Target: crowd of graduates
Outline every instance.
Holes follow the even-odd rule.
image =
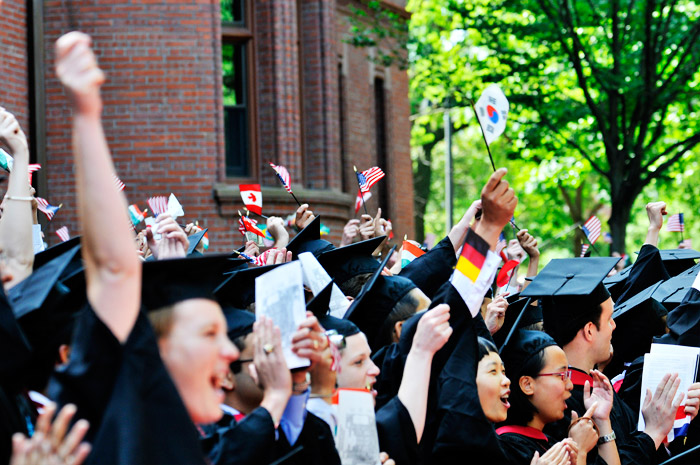
[[[391,225],[378,214],[347,222],[340,245],[322,239],[320,219],[307,204],[297,209],[294,229],[275,216],[267,219],[267,231],[275,241],[260,264],[261,247],[253,241],[228,254],[202,253],[202,231],[191,223],[184,228],[165,212],[138,235],[132,229],[124,196],[113,180],[115,173],[101,123],[103,74],[94,57],[89,36],[71,31],[56,42],[56,72],[72,102],[73,154],[81,235],[35,254],[31,237],[37,203],[27,178],[29,159],[26,137],[12,114],[0,107],[0,142],[14,159],[0,218],[0,275],[4,287],[0,299],[0,345],[5,356],[0,364],[0,462],[15,464],[340,464],[342,452],[336,446],[343,425],[338,416],[337,390],[352,389],[372,393],[376,420],[363,426],[379,442],[379,452],[367,464],[619,464],[700,463],[698,428],[694,420],[700,407],[700,383],[680,392],[680,375],[668,372],[655,389],[641,393],[643,358],[653,342],[700,347],[699,284],[694,251],[661,251],[656,247],[666,209],[663,202],[648,203],[649,232],[634,264],[618,272],[618,257],[554,259],[539,272],[537,240],[524,228],[505,250],[499,235],[511,223],[518,200],[502,168],[494,172],[477,199],[447,236],[424,254],[405,264],[386,237]],[[274,320],[254,312],[262,291],[255,280],[296,260],[304,253],[311,253],[333,281],[318,293],[305,286],[306,316],[287,341]],[[526,278],[498,286],[495,278],[504,260],[529,258]],[[663,305],[648,290],[677,276],[690,276],[674,292],[682,296]],[[342,314],[329,314],[335,285],[350,304]],[[308,365],[290,370],[285,355],[287,347]],[[690,420],[689,428],[669,442],[677,418]]]

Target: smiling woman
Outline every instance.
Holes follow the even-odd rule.
[[[571,437],[576,443],[558,443],[554,450],[556,440],[545,435],[542,431],[545,425],[562,419],[567,408],[566,401],[571,395],[573,386],[566,356],[564,352],[548,334],[538,331],[519,330],[504,348],[502,353],[504,360],[510,368],[514,381],[510,402],[512,406],[504,426],[497,429],[502,446],[513,463],[518,464],[530,464],[533,456],[536,452],[540,454],[561,455],[567,464],[570,456],[574,464],[579,455],[584,464],[587,452],[594,446],[597,435],[591,422],[585,421],[579,427],[573,428]]]

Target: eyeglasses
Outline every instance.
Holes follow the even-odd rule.
[[[545,376],[559,376],[562,381],[566,381],[566,380],[571,378],[571,370],[567,370],[567,371],[551,373],[541,373],[536,375],[536,377]]]

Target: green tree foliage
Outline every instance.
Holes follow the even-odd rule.
[[[527,220],[529,209],[539,209],[532,219],[540,232],[564,226],[546,237],[553,238],[565,229],[564,218],[554,213],[563,208],[569,225],[582,221],[596,211],[608,218],[616,250],[625,250],[626,227],[632,213],[643,213],[643,204],[661,194],[678,199],[679,189],[696,189],[688,170],[697,173],[692,154],[700,140],[697,106],[700,102],[700,5],[693,1],[589,0],[411,0],[407,8],[412,11],[407,42],[413,114],[422,115],[414,119],[413,138],[417,214],[422,216],[433,197],[440,198],[436,189],[443,172],[433,173],[433,152],[443,137],[442,114],[437,109],[447,107],[466,108],[490,82],[500,83],[512,105],[505,137],[494,144],[493,152],[508,155],[496,163],[525,174],[517,191],[533,196],[522,215]],[[457,135],[474,120],[470,111],[453,110]],[[574,237],[574,252],[582,239],[580,235]],[[639,234],[636,227],[631,229],[636,241]],[[455,161],[455,169],[460,170],[463,162]],[[472,148],[486,156],[478,144]]]

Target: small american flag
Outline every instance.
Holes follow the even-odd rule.
[[[57,235],[58,235],[62,242],[67,242],[70,238],[69,232],[67,227],[65,226],[64,226],[55,231]]]
[[[156,217],[161,214],[168,210],[168,199],[164,196],[155,196],[157,197],[152,197],[147,200],[148,204],[151,210]]]
[[[265,266],[267,261],[267,259],[271,251],[276,249],[268,249],[253,259],[253,263],[257,266]]]
[[[29,164],[28,166],[28,170],[29,182],[31,185],[32,181],[32,173],[37,171],[41,169],[41,165],[39,164]]]
[[[667,223],[667,231],[674,232],[684,232],[684,213],[679,213],[670,216]]]
[[[377,182],[385,176],[385,173],[378,167],[373,167],[369,169],[361,172],[356,172],[361,192],[369,192],[370,188]]]
[[[370,199],[372,195],[371,192],[366,192],[362,194],[359,190],[358,192],[355,204],[355,213],[357,214],[359,211],[363,203],[365,203]]]
[[[507,242],[503,232],[501,232],[496,247],[496,253],[500,255],[501,251],[505,248],[507,247]]]
[[[591,244],[594,244],[601,234],[601,222],[594,214],[585,222],[582,228],[587,238]]]
[[[291,180],[290,175],[288,171],[285,167],[280,165],[276,165],[270,162],[269,164],[274,170],[277,176],[284,187],[289,193],[292,193],[291,184]]]
[[[55,214],[62,206],[62,204],[56,207],[49,204],[45,199],[36,196],[36,200],[38,205],[38,210],[44,213],[49,221],[53,218]]]
[[[580,257],[585,257],[586,254],[590,246],[587,244],[582,244],[581,249]]]
[[[119,191],[123,191],[124,190],[126,186],[125,185],[119,178],[115,173],[114,178],[114,182],[116,186]]]

